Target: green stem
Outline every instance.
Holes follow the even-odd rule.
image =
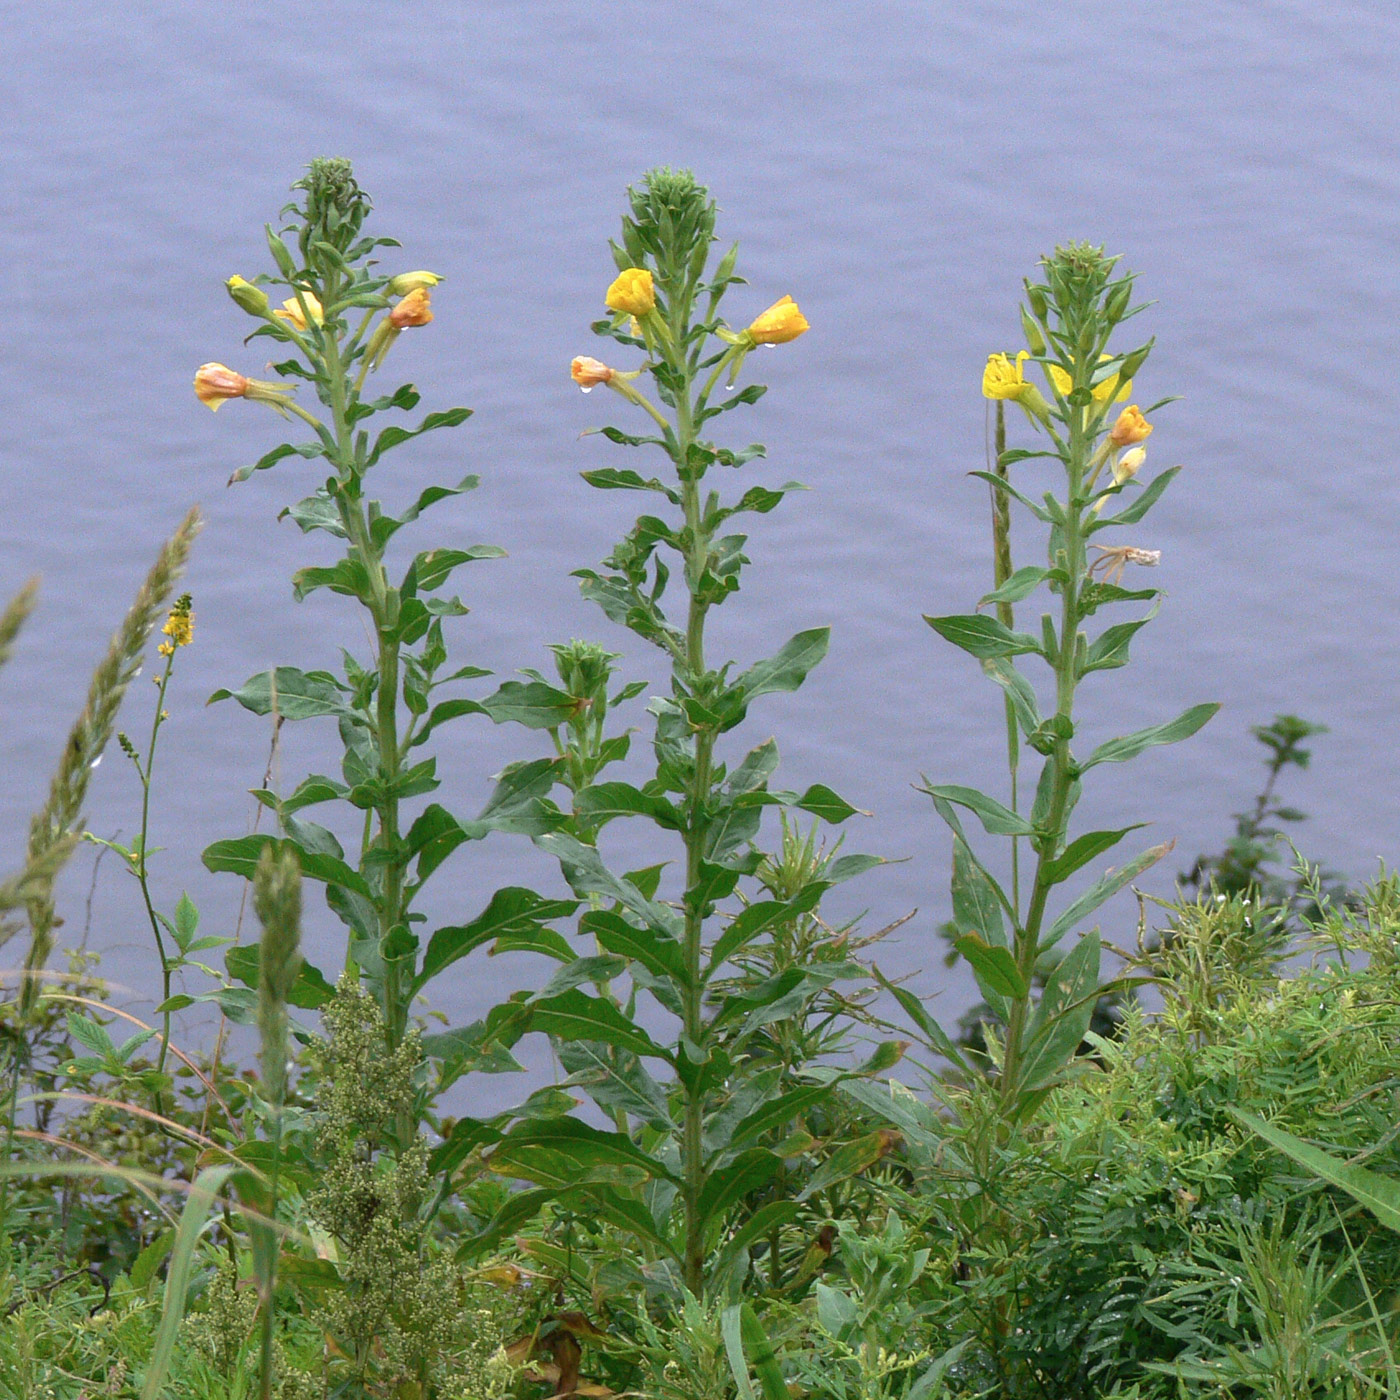
[[[1039,940],[1048,896],[1053,883],[1049,872],[1062,844],[1069,796],[1074,779],[1069,738],[1058,737],[1046,762],[1053,764],[1050,801],[1040,837],[1036,838],[1037,856],[1035,875],[1024,924],[1016,933],[1016,962],[1027,993],[1011,1002],[1000,1088],[1004,1122],[1012,1118],[1020,1090],[1020,1070],[1024,1037],[1031,1006],[1033,977],[1040,949]],[[1080,617],[1080,588],[1084,566],[1084,547],[1080,500],[1087,464],[1086,455],[1088,436],[1082,407],[1071,411],[1069,448],[1067,455],[1068,488],[1063,531],[1063,558],[1050,560],[1051,566],[1065,569],[1066,581],[1062,588],[1062,610],[1055,662],[1056,714],[1071,726],[1077,678],[1077,658]]]
[[[686,858],[686,891],[683,949],[686,977],[683,999],[684,1056],[687,1045],[703,1053],[704,1043],[702,963],[703,945],[703,906],[691,897],[701,884],[706,830],[705,807],[709,795],[715,734],[709,728],[696,732],[694,766],[689,787],[685,836]],[[708,558],[709,542],[703,528],[698,482],[689,476],[688,455],[694,440],[689,366],[676,366],[685,377],[677,397],[676,463],[682,477],[682,501],[689,540],[685,574],[689,598],[685,653],[681,681],[692,692],[705,673],[704,630],[707,607],[697,592]],[[703,1094],[686,1087],[681,1149],[685,1235],[683,1257],[683,1280],[690,1293],[699,1298],[704,1284],[704,1235],[699,1203],[704,1183],[703,1123]]]
[[[368,603],[375,629],[378,680],[373,734],[378,752],[379,777],[389,794],[374,807],[377,826],[372,847],[396,853],[399,842],[399,801],[393,790],[400,771],[403,752],[398,733],[398,702],[400,646],[395,634],[399,616],[399,593],[389,585],[380,550],[374,544],[359,490],[359,466],[353,445],[349,412],[359,390],[348,390],[346,370],[338,337],[328,327],[323,331],[324,363],[341,488],[335,495],[352,554],[360,561],[369,585]],[[379,932],[382,941],[404,920],[404,863],[397,853],[380,867]],[[386,959],[383,1005],[389,1049],[397,1048],[407,1028],[407,1008],[398,959]],[[327,285],[327,297],[334,300],[335,286]]]
[[[172,646],[161,678],[144,769],[138,762],[137,767],[143,790],[141,813],[140,852],[136,872],[149,922],[155,939],[162,970],[162,1004],[168,1003],[172,994],[172,979],[174,968],[168,954],[149,888],[147,860],[152,776],[157,743],[164,712],[164,702],[173,669],[174,651]],[[168,1009],[163,1012],[161,1044],[156,1066],[157,1076],[164,1072],[168,1054],[172,1013]],[[156,1111],[163,1113],[161,1090],[157,1089],[155,1096]]]
[[[1008,581],[1014,569],[1010,543],[1010,498],[1007,491],[991,489],[992,503],[993,549],[995,587],[999,589]],[[1018,813],[1019,732],[1014,705],[1009,694],[1004,695],[1011,810]],[[1006,451],[1005,402],[998,399],[996,403],[993,473],[1000,481],[1009,482],[1009,469],[1002,460]],[[1012,874],[1012,907],[1015,920],[1020,919],[1020,838],[1013,835],[1011,852]],[[1009,630],[1014,629],[1014,609],[1011,603],[998,603],[998,620]]]

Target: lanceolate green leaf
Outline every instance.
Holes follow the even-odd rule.
[[[563,1040],[592,1039],[638,1055],[670,1061],[673,1056],[655,1042],[643,1028],[632,1021],[610,1000],[572,989],[543,1001],[530,1002],[531,1020],[534,1028]]]
[[[797,634],[772,657],[753,665],[735,681],[735,688],[743,697],[745,703],[764,694],[797,690],[807,675],[826,655],[829,644],[830,628],[822,627]]]
[[[238,691],[217,690],[211,695],[208,704],[231,697],[258,716],[274,713],[289,721],[324,716],[340,717],[351,715],[351,710],[343,689],[333,676],[324,672],[303,672],[293,667],[281,667],[251,677]]]
[[[1069,844],[1061,854],[1046,867],[1046,883],[1051,885],[1061,883],[1088,862],[1112,847],[1131,831],[1141,829],[1141,823],[1120,829],[1090,832],[1082,835]]]
[[[484,910],[467,925],[440,928],[432,935],[419,972],[412,985],[416,993],[438,974],[474,949],[503,936],[534,928],[550,920],[566,917],[579,907],[576,900],[547,899],[526,888],[506,887],[495,893]]]
[[[972,788],[955,785],[929,785],[925,783],[921,790],[934,798],[954,803],[974,812],[989,833],[1005,835],[1031,835],[1035,830],[1028,821],[995,799]]]
[[[995,618],[978,615],[961,615],[938,617],[926,615],[924,620],[946,640],[977,658],[986,659],[1041,652],[1040,644],[1030,635],[1012,631]]]
[[[543,1185],[570,1186],[586,1173],[606,1172],[619,1168],[639,1171],[644,1177],[672,1181],[673,1175],[663,1164],[637,1147],[627,1135],[598,1129],[570,1116],[527,1122],[512,1130],[491,1151],[487,1160],[494,1172]]]
[[[966,934],[956,939],[954,945],[971,966],[979,986],[986,995],[1014,998],[1024,997],[1028,989],[1008,948],[988,944],[979,934]]]
[[[1181,466],[1175,466],[1156,476],[1133,503],[1121,512],[1098,522],[1091,528],[1098,529],[1135,523],[1141,520],[1156,502],[1181,469]]]
[[[1029,1027],[1028,1042],[1021,1064],[1021,1087],[1027,1092],[1034,1092],[1051,1084],[1072,1058],[1089,1027],[1097,999],[1101,941],[1093,931],[1079,941],[1050,976]]]
[[[1081,766],[1081,772],[1103,762],[1120,762],[1133,758],[1149,747],[1177,742],[1193,735],[1201,729],[1220,708],[1219,703],[1205,703],[1194,706],[1172,721],[1144,729],[1123,737],[1110,740],[1098,746]]]
[[[1119,869],[1111,870],[1103,876],[1056,919],[1041,943],[1041,949],[1052,947],[1063,937],[1077,927],[1095,910],[1140,874],[1158,861],[1173,848],[1175,842],[1168,842],[1148,849]]]
[[[1015,571],[1001,587],[983,596],[979,601],[979,607],[1002,603],[1016,603],[1030,595],[1046,577],[1049,571],[1043,567],[1033,566],[1026,566]]]
[[[1343,1161],[1245,1110],[1227,1107],[1230,1116],[1320,1179],[1343,1190],[1372,1212],[1383,1225],[1392,1231],[1400,1232],[1400,1182],[1361,1166]]]

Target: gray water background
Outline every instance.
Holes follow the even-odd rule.
[[[260,232],[311,155],[348,154],[409,266],[444,272],[433,325],[399,341],[392,378],[418,381],[427,407],[475,406],[469,425],[399,452],[377,493],[400,502],[425,483],[480,471],[482,490],[431,512],[410,543],[498,542],[511,556],[462,577],[474,613],[455,630],[460,658],[502,672],[545,663],[547,642],[589,635],[627,652],[628,673],[662,683],[662,665],[579,599],[569,570],[595,563],[629,524],[636,498],[590,490],[580,469],[638,464],[625,450],[578,434],[621,407],[569,384],[568,359],[590,351],[626,183],[662,161],[690,166],[713,187],[750,284],[730,296],[738,321],[791,292],[812,322],[809,336],[753,359],[771,393],[724,431],[770,448],[749,479],[811,486],[753,524],[745,591],[718,616],[716,654],[756,659],[801,627],[833,625],[832,654],[797,696],[769,699],[744,734],[778,736],[787,786],[826,781],[865,810],[847,846],[904,859],[840,891],[831,911],[875,927],[917,909],[881,957],[951,1019],[974,998],[964,971],[944,971],[933,929],[946,914],[948,839],[913,783],[920,775],[1000,789],[1003,735],[998,694],[919,615],[967,610],[988,585],[987,493],[964,473],[983,465],[986,427],[979,373],[988,350],[1016,347],[1019,281],[1056,242],[1086,236],[1123,255],[1154,307],[1133,324],[1160,339],[1135,398],[1185,397],[1157,415],[1148,464],[1186,469],[1132,541],[1161,550],[1166,603],[1125,670],[1091,678],[1086,743],[1160,721],[1205,698],[1225,709],[1197,739],[1093,774],[1080,816],[1096,828],[1149,820],[1144,837],[1180,844],[1141,885],[1163,895],[1195,852],[1218,845],[1261,772],[1247,726],[1289,709],[1332,726],[1292,794],[1312,814],[1304,849],[1358,879],[1395,854],[1400,770],[1391,722],[1398,687],[1395,432],[1398,9],[1391,3],[951,4],[523,3],[500,5],[0,6],[5,57],[0,106],[0,584],[43,575],[43,599],[0,683],[5,767],[0,826],[12,867],[95,662],[160,542],[194,501],[208,516],[191,571],[197,643],[180,657],[155,806],[155,891],[167,907],[187,888],[214,933],[233,929],[239,882],[202,869],[203,845],[245,831],[268,751],[264,725],[234,707],[201,708],[210,691],[278,663],[325,665],[365,638],[349,602],[324,594],[294,605],[287,577],[325,552],[275,515],[316,481],[295,463],[226,491],[228,473],[281,439],[273,415],[241,403],[211,415],[190,394],[193,367],[212,358],[256,374],[263,358],[221,282],[266,268]],[[133,884],[109,861],[98,873],[88,938],[128,1001],[150,996],[155,964]],[[493,840],[457,856],[431,907],[459,922],[507,880],[557,887],[557,874],[522,841]],[[533,735],[474,722],[449,744],[442,801],[473,812],[502,763],[536,753]],[[475,956],[433,989],[456,1024],[538,970]],[[92,784],[92,829],[131,836],[139,792],[115,746]],[[333,737],[310,724],[288,732],[277,777],[284,789],[334,759]],[[92,862],[85,856],[64,883],[69,943],[79,937]],[[313,908],[308,935],[315,960],[334,970],[340,926]],[[122,723],[144,734],[153,696],[141,682]],[[1131,937],[1134,906],[1110,909],[1105,934]]]

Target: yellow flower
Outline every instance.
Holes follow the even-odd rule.
[[[1121,375],[1114,375],[1095,386],[1092,392],[1094,402],[1101,404],[1113,399],[1118,402],[1124,402],[1131,394],[1132,380],[1121,382]],[[1067,397],[1073,388],[1072,377],[1060,365],[1050,364],[1046,366],[1048,377],[1061,395]],[[1100,355],[1100,361],[1111,358],[1106,352]]]
[[[404,297],[416,289],[434,287],[443,280],[440,275],[427,271],[420,270],[397,275],[390,280],[385,289],[386,293],[391,296]]]
[[[170,615],[162,630],[163,634],[171,638],[172,647],[191,645],[193,632],[193,613],[187,609],[182,612],[178,607]]]
[[[303,332],[308,329],[308,324],[298,300],[294,297],[283,301],[282,308],[273,311],[273,316],[290,324],[297,330]],[[317,325],[321,324],[323,317],[323,308],[318,299],[308,292],[303,292],[302,297],[312,321]]]
[[[266,293],[240,276],[236,275],[227,280],[225,284],[231,298],[243,309],[250,314],[264,317],[268,315],[269,307],[269,300]]]
[[[387,319],[394,328],[419,327],[427,324],[434,319],[430,306],[430,295],[426,286],[421,285],[410,290],[389,312]]]
[[[217,362],[210,362],[199,366],[194,379],[195,392],[200,401],[216,411],[226,399],[246,396],[249,383],[247,378]]]
[[[640,318],[654,310],[656,303],[652,274],[649,270],[641,268],[630,268],[622,271],[609,287],[605,297],[605,303],[610,309]]]
[[[1013,364],[1009,356],[1003,353],[996,353],[989,355],[985,369],[982,384],[983,397],[996,400],[1019,400],[1030,386],[1024,379],[1021,366],[1029,357],[1029,352],[1021,351]]]
[[[572,360],[570,368],[571,377],[585,392],[598,385],[610,382],[614,376],[614,370],[596,359],[588,356],[579,356]]]
[[[807,331],[809,324],[790,295],[785,295],[754,319],[747,329],[747,334],[755,344],[775,345],[789,342]]]
[[[1120,447],[1133,445],[1144,441],[1154,430],[1137,405],[1128,405],[1119,415],[1109,435],[1111,443]]]

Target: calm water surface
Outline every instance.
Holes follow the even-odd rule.
[[[831,657],[799,694],[766,703],[749,735],[777,734],[789,787],[825,780],[869,812],[848,844],[904,860],[844,890],[833,910],[877,925],[917,909],[882,959],[955,1016],[972,989],[941,967],[931,930],[945,915],[949,847],[915,781],[993,782],[1001,761],[1000,703],[971,662],[937,641],[919,614],[964,611],[988,585],[987,497],[964,473],[983,465],[985,421],[978,376],[987,351],[1016,344],[1019,280],[1056,241],[1085,236],[1121,252],[1156,305],[1136,323],[1159,338],[1140,396],[1184,396],[1158,418],[1151,463],[1187,468],[1136,542],[1161,550],[1166,603],[1127,670],[1096,677],[1086,696],[1093,739],[1160,721],[1205,698],[1226,708],[1199,738],[1095,777],[1083,809],[1098,827],[1144,820],[1179,849],[1143,886],[1163,894],[1192,854],[1220,840],[1257,779],[1249,725],[1288,709],[1332,726],[1293,795],[1310,813],[1306,850],[1359,878],[1395,852],[1400,779],[1392,719],[1400,678],[1394,437],[1400,11],[1390,4],[1181,3],[1099,10],[990,3],[653,3],[218,8],[157,1],[133,8],[0,5],[7,59],[0,115],[0,272],[5,310],[0,398],[3,587],[43,574],[43,602],[3,678],[5,850],[12,865],[94,663],[162,537],[195,501],[209,519],[191,574],[198,643],[181,657],[157,805],[158,895],[170,903],[187,887],[214,932],[232,930],[239,888],[198,863],[205,842],[245,831],[268,751],[266,730],[244,712],[201,707],[209,692],[276,663],[327,664],[365,638],[343,599],[292,603],[287,576],[321,548],[275,516],[315,482],[292,466],[226,491],[228,473],[278,439],[272,417],[237,404],[212,417],[190,395],[192,368],[214,358],[257,372],[221,281],[265,266],[259,231],[311,155],[349,154],[409,265],[445,272],[434,325],[399,342],[396,370],[422,384],[428,406],[474,405],[469,425],[402,454],[404,489],[478,470],[484,487],[430,516],[421,540],[501,543],[511,555],[463,580],[475,613],[457,629],[461,657],[504,673],[543,662],[547,642],[585,634],[627,651],[629,672],[662,683],[662,668],[579,599],[569,570],[596,562],[630,521],[628,499],[586,488],[579,470],[624,462],[625,450],[579,435],[602,411],[567,382],[569,357],[589,350],[625,185],[653,163],[689,164],[713,187],[751,284],[731,296],[739,318],[790,291],[813,323],[810,336],[760,361],[771,394],[732,431],[770,446],[753,480],[800,479],[812,487],[751,527],[752,582],[716,627],[721,652],[754,659],[803,626],[833,625]],[[108,973],[138,994],[152,988],[153,960],[132,884],[110,862],[98,872],[89,933]],[[458,858],[433,912],[459,922],[504,881],[558,879],[532,851],[500,839]],[[444,801],[471,811],[501,764],[530,752],[531,735],[470,726],[449,751]],[[437,992],[454,1022],[475,1014],[532,970],[479,958]],[[114,748],[92,787],[92,828],[132,833],[137,785]],[[287,787],[333,754],[313,725],[291,733],[276,778]],[[80,933],[92,862],[82,859],[66,883],[70,935]],[[333,967],[339,926],[319,909],[309,936],[317,961]],[[138,686],[124,723],[144,731],[152,695]],[[1109,913],[1106,934],[1130,935],[1132,906]]]

